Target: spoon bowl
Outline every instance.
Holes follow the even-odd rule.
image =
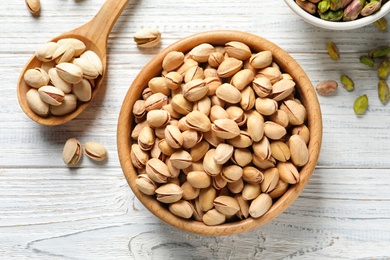
[[[90,101],[86,102],[80,102],[75,110],[68,114],[61,116],[54,116],[49,114],[47,117],[42,117],[33,112],[27,103],[26,94],[31,87],[27,85],[23,77],[26,71],[37,67],[41,67],[42,63],[33,55],[27,63],[22,71],[17,84],[17,94],[19,103],[22,109],[29,118],[40,124],[52,126],[65,123],[73,119],[83,112],[91,102],[101,86],[106,71],[107,63],[107,59],[106,54],[108,37],[115,23],[123,11],[130,0],[107,0],[93,19],[87,23],[73,30],[63,33],[49,41],[55,42],[64,38],[75,38],[82,41],[86,46],[86,50],[90,50],[95,52],[101,60],[103,65],[103,71],[102,75],[95,79],[95,86],[92,91],[92,95]]]

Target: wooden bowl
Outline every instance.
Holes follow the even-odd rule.
[[[118,120],[117,137],[118,152],[121,166],[127,181],[134,193],[144,206],[160,219],[175,227],[192,233],[213,236],[221,236],[242,233],[264,225],[276,217],[289,207],[300,194],[308,182],[316,165],[320,150],[322,138],[322,118],[318,100],[311,82],[306,74],[295,60],[287,53],[279,47],[267,40],[252,34],[236,31],[210,31],[193,35],[176,42],[159,53],[145,66],[134,80],[124,99]],[[152,196],[145,195],[136,188],[135,183],[137,173],[131,162],[130,156],[131,148],[131,132],[134,125],[134,119],[132,115],[132,109],[136,100],[140,98],[142,92],[151,78],[161,75],[163,57],[171,51],[189,52],[192,48],[202,43],[209,43],[215,45],[223,45],[230,41],[240,41],[248,45],[254,51],[268,50],[272,52],[274,60],[280,67],[282,71],[290,74],[297,84],[298,94],[308,113],[307,124],[310,131],[310,141],[308,145],[309,155],[309,161],[300,171],[300,182],[291,186],[284,195],[276,200],[268,212],[258,219],[250,218],[217,226],[208,226],[201,222],[180,218],[174,215]]]

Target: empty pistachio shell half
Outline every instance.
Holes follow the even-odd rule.
[[[102,144],[94,142],[86,142],[84,145],[84,150],[86,155],[90,158],[96,161],[100,161],[104,160],[107,156],[108,153],[107,150]]]
[[[63,149],[62,158],[65,163],[69,165],[74,165],[78,163],[82,156],[82,146],[80,142],[75,138],[71,138],[66,141],[66,142]]]

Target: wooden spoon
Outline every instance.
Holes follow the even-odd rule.
[[[130,0],[107,0],[92,20],[85,24],[73,30],[61,34],[50,41],[56,42],[63,38],[76,38],[84,42],[86,49],[94,51],[100,58],[103,64],[103,73],[99,78],[95,80],[95,86],[93,89],[91,100],[93,99],[100,87],[106,71],[107,63],[106,54],[108,37],[115,23]],[[27,104],[26,95],[27,92],[30,88],[23,79],[23,76],[28,69],[30,69],[41,66],[42,62],[37,59],[34,55],[27,63],[18,80],[17,91],[18,100],[21,107],[28,117],[37,122],[44,125],[59,125],[68,122],[77,116],[88,106],[91,101],[80,103],[75,111],[69,114],[62,116],[54,116],[50,115],[46,117],[41,117],[34,113]]]

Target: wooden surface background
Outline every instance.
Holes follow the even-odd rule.
[[[22,111],[17,102],[16,85],[19,75],[28,59],[39,46],[58,34],[87,23],[97,12],[105,0],[41,0],[42,9],[38,16],[33,16],[27,11],[24,1],[2,1],[0,11],[0,227],[0,259],[390,259],[390,104],[382,105],[377,96],[377,72],[359,63],[359,57],[373,47],[390,44],[389,31],[384,32],[371,25],[351,31],[332,31],[314,27],[301,20],[281,1],[245,0],[241,1],[223,0],[174,1],[142,0],[131,1],[114,27],[108,42],[108,73],[103,85],[93,102],[79,117],[64,125],[53,127],[42,126],[30,120]],[[319,97],[323,116],[323,143],[318,165],[305,190],[290,208],[268,225],[243,234],[226,237],[204,237],[183,232],[162,222],[144,208],[127,185],[120,166],[116,149],[116,125],[122,101],[132,81],[144,65],[159,51],[181,38],[195,33],[215,29],[229,29],[245,31],[264,37],[288,51],[306,71],[314,85],[323,80],[334,79],[338,81],[343,72],[355,80],[356,90],[350,93],[340,87],[335,96]],[[101,163],[96,163],[84,157],[78,167],[68,168],[60,158],[64,143],[69,137],[77,137],[81,142],[94,141],[104,144],[109,152],[109,159]],[[133,34],[143,28],[156,28],[162,32],[162,44],[155,49],[139,50],[133,41]],[[363,94],[367,94],[370,101],[367,113],[358,118],[352,111],[353,100]],[[341,59],[337,62],[330,59],[325,48],[326,41],[335,41],[341,52]]]

